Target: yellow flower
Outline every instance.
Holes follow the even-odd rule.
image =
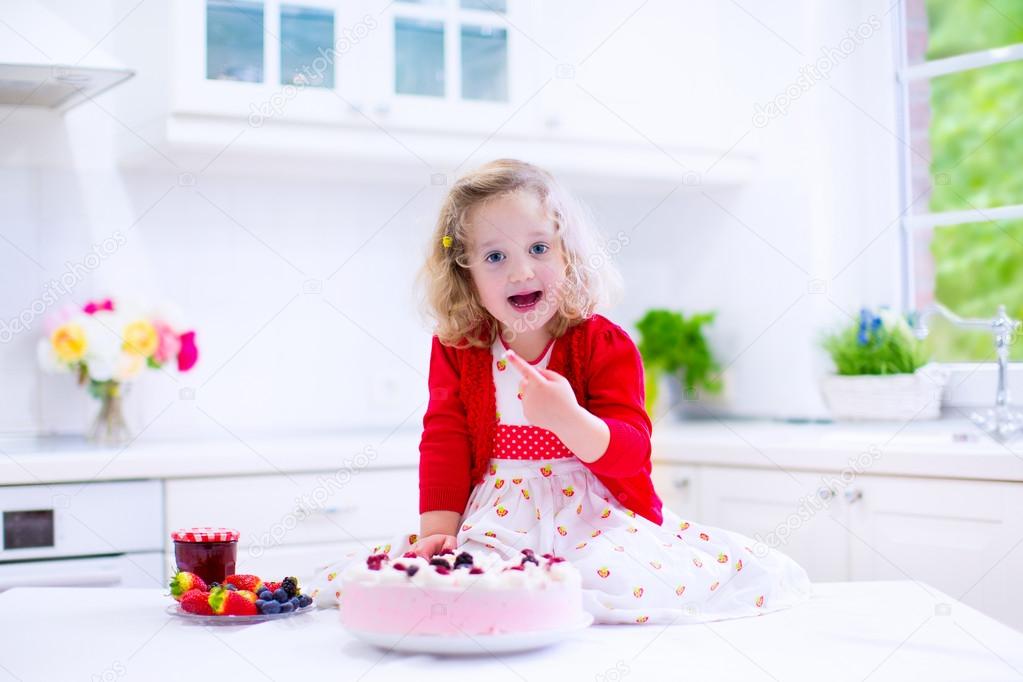
[[[83,328],[78,323],[67,323],[59,327],[52,332],[50,339],[57,358],[64,363],[74,363],[83,357],[88,346],[87,339]]]
[[[127,324],[124,329],[124,350],[147,358],[156,351],[158,344],[158,337],[155,329],[149,321],[144,319],[139,319]]]

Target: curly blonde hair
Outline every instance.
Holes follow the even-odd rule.
[[[534,165],[514,159],[499,159],[490,162],[458,179],[445,197],[419,278],[424,294],[422,304],[425,314],[434,321],[436,334],[444,345],[460,347],[472,346],[487,348],[496,341],[499,325],[481,303],[470,274],[467,252],[471,229],[468,219],[472,210],[495,198],[517,192],[531,192],[555,224],[555,231],[565,263],[565,288],[558,300],[558,307],[548,326],[553,336],[560,337],[570,327],[586,319],[617,296],[621,287],[620,275],[600,245],[602,241],[586,209],[558,184],[550,173]]]

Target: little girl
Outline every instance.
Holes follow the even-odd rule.
[[[812,590],[806,572],[790,558],[735,532],[682,520],[662,506],[651,481],[651,422],[644,408],[643,368],[639,354],[627,332],[594,311],[606,302],[615,277],[582,213],[548,173],[523,161],[496,160],[458,180],[443,203],[423,273],[429,311],[436,320],[429,371],[429,397],[420,448],[420,533],[402,536],[377,549],[395,558],[410,550],[426,558],[447,549],[516,557],[524,547],[565,557],[581,572],[585,606],[600,623],[688,623],[756,615],[788,607],[807,598]],[[343,600],[337,575],[352,556],[324,570],[313,589],[320,603]]]

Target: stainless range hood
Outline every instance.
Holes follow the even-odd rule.
[[[37,2],[17,0],[0,2],[0,106],[36,106],[64,111],[132,77],[134,73],[102,51],[95,42],[87,39],[65,21]]]

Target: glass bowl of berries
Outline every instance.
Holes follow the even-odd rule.
[[[180,571],[170,580],[170,592],[176,603],[169,605],[166,610],[169,614],[202,624],[248,624],[289,617],[317,609],[311,597],[302,593],[297,578],[287,577],[277,582],[265,582],[257,576],[248,574],[234,574],[226,576],[222,583],[205,583],[202,578],[193,573]]]

